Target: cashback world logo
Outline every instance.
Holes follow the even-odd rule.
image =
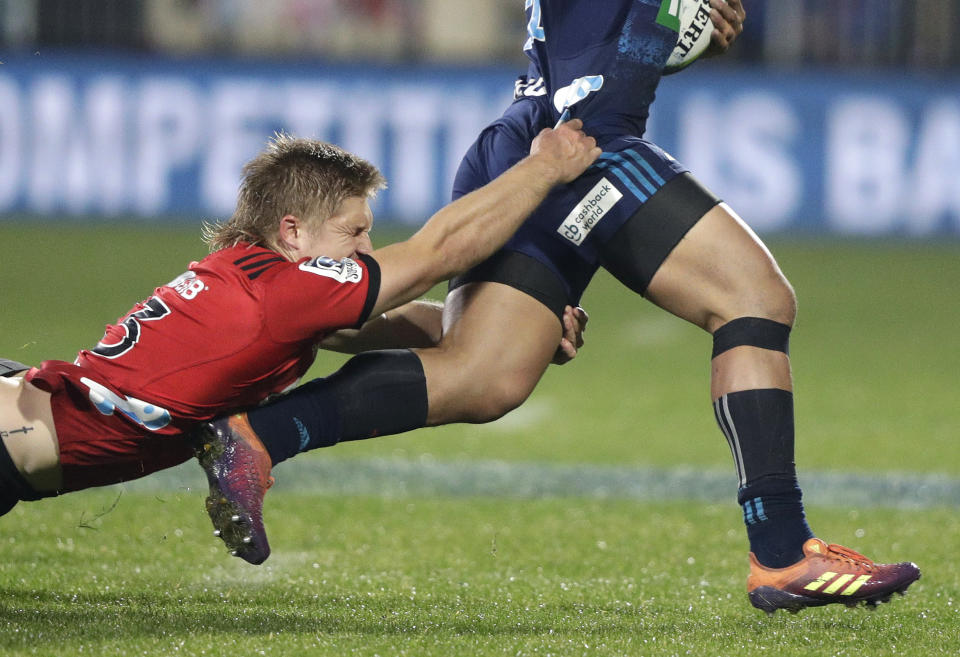
[[[607,214],[612,207],[622,198],[622,194],[605,176],[588,192],[567,216],[557,230],[562,236],[576,245],[580,245],[593,229]]]

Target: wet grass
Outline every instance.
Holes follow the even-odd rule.
[[[20,505],[0,523],[0,653],[7,655],[338,655],[758,655],[955,655],[960,649],[960,572],[952,555],[960,539],[952,510],[898,511],[813,508],[810,519],[821,534],[886,560],[913,559],[924,569],[924,577],[906,595],[876,609],[825,608],[769,617],[749,606],[745,594],[745,543],[736,510],[725,506],[678,503],[655,504],[618,501],[466,499],[391,499],[271,494],[267,513],[275,552],[264,566],[252,567],[229,557],[210,533],[199,493],[124,494],[112,512],[89,522],[117,499],[115,489]]]

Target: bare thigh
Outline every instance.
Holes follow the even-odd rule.
[[[57,437],[50,405],[50,394],[45,392],[25,381],[23,377],[0,378],[0,430],[3,443],[14,463],[34,490],[43,492],[57,490],[61,485],[61,477]]]
[[[452,422],[486,422],[497,418],[521,404],[530,394],[554,355],[561,336],[561,322],[545,305],[526,294],[504,284],[478,281],[459,287],[448,296],[444,311],[444,335],[438,347],[418,351],[424,366],[429,400],[428,423],[434,425]]]
[[[792,289],[770,252],[751,229],[726,204],[720,204],[708,212],[685,236],[667,258],[652,279],[647,291],[648,298],[662,308],[705,329],[711,333],[730,320],[745,316],[759,316],[792,325],[796,310]]]
[[[720,326],[738,317],[761,317],[792,326],[796,312],[796,300],[792,288],[769,251],[751,229],[724,203],[711,210],[692,228],[671,253],[651,280],[647,293],[649,299],[662,308],[713,333]],[[736,390],[769,387],[792,389],[788,356],[784,353],[744,346],[729,350],[712,360],[712,397]]]

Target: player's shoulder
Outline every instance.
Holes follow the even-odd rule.
[[[239,277],[252,281],[256,281],[267,273],[293,264],[278,252],[263,246],[241,243],[232,247],[221,249],[212,253],[191,268],[207,268],[216,270],[222,273],[230,272]]]
[[[276,341],[286,342],[321,336],[330,331],[345,328],[355,328],[367,320],[376,300],[379,289],[379,265],[371,256],[361,255],[355,258],[336,259],[322,256],[303,259],[278,270],[268,272],[257,282],[260,286],[258,296],[262,297],[266,326]]]

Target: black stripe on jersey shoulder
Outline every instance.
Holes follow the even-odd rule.
[[[265,267],[269,268],[270,265],[287,261],[282,257],[278,256],[264,260],[260,260],[252,263],[240,266],[242,270],[247,271]]]
[[[243,256],[234,261],[233,264],[240,265],[245,262],[254,258],[267,256],[270,257],[277,257],[278,255],[276,252],[263,247],[253,247],[256,251],[248,255]]]
[[[357,259],[362,261],[365,265],[370,281],[368,286],[367,295],[360,317],[356,326],[357,329],[368,320],[379,295],[381,282],[381,273],[379,265],[374,258],[366,254],[358,254]]]
[[[286,260],[282,256],[274,255],[274,257],[271,257],[264,260],[260,260],[250,263],[241,266],[241,269],[246,271],[248,270],[255,269],[261,266],[285,261]]]
[[[267,265],[263,269],[259,269],[248,273],[247,276],[251,281],[255,280],[264,272],[271,268],[279,262],[286,262],[285,258],[278,258],[275,260],[269,260],[265,262],[261,262],[257,263],[258,268],[261,265]]]
[[[285,261],[285,258],[275,255],[274,256],[240,265],[241,270],[247,271],[271,264]]]
[[[254,253],[243,256],[233,261],[233,264],[239,266],[247,275],[250,280],[254,280],[275,265],[287,261],[286,259],[274,251],[264,248],[260,248]]]

